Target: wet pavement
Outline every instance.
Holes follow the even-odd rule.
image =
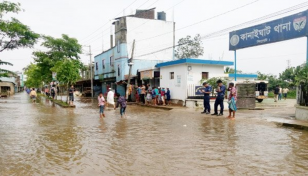
[[[292,118],[291,105],[287,102],[281,102],[277,104],[265,103],[258,106],[264,106],[266,110],[262,111],[240,111],[235,121],[228,120],[223,117],[202,116],[198,110],[188,110],[184,108],[179,108],[169,111],[133,106],[127,107],[127,118],[121,119],[118,110],[106,110],[106,119],[99,119],[97,104],[95,100],[85,98],[76,100],[76,109],[65,109],[53,104],[49,101],[42,98],[37,104],[32,104],[24,92],[6,99],[0,99],[0,175],[92,175],[306,175],[308,171],[308,131],[300,130],[278,126],[268,120],[279,117]]]

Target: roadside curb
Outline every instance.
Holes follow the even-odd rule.
[[[67,105],[64,105],[64,102],[61,100],[55,100],[46,96],[47,95],[39,94],[37,95],[45,98],[49,100],[63,108],[76,108],[76,106],[75,105],[71,106]]]
[[[271,120],[271,122],[273,122],[277,124],[278,125],[285,127],[293,128],[303,130],[307,130],[308,132],[308,122],[304,121],[294,120],[280,120],[282,121],[276,120]]]
[[[173,109],[174,108],[164,106],[160,106],[146,105],[142,105],[132,102],[126,103],[129,105],[134,105],[143,107],[147,108],[160,109],[164,110],[168,110],[168,111]]]

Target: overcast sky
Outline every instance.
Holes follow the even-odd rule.
[[[91,45],[94,56],[102,51],[103,46],[105,50],[109,48],[110,20],[116,17],[134,13],[136,9],[145,9],[156,7],[156,12],[161,11],[166,11],[168,21],[172,21],[174,8],[174,19],[176,23],[176,29],[179,29],[189,25],[212,17],[252,2],[256,2],[245,7],[218,17],[181,30],[176,31],[176,41],[180,38],[190,35],[200,34],[202,36],[251,20],[258,18],[307,1],[303,0],[214,0],[112,0],[10,0],[14,2],[20,2],[25,11],[15,15],[20,21],[29,26],[35,32],[56,37],[61,37],[61,34],[67,34],[71,37],[77,38],[82,45]],[[237,50],[238,68],[247,73],[255,73],[258,71],[275,74],[277,75],[287,67],[287,60],[290,60],[291,66],[296,66],[305,62],[306,58],[306,37],[292,40],[250,48]],[[234,53],[228,50],[229,44],[228,33],[224,35],[206,40],[203,40],[204,52],[203,59],[223,60],[234,61]],[[15,71],[20,71],[32,61],[32,52],[42,48],[37,44],[33,49],[19,49],[11,51],[5,51],[1,53],[0,59],[11,62],[15,65],[14,67],[4,67]],[[295,11],[282,15],[285,16],[306,10],[308,6]],[[89,62],[89,56],[83,54],[81,57],[83,62]],[[266,20],[269,21],[281,17],[280,16]],[[261,23],[266,21],[254,23],[253,25]],[[252,25],[242,26],[247,27]]]

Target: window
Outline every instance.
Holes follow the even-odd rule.
[[[207,72],[202,72],[202,79],[207,80],[209,75],[209,73]]]
[[[98,70],[98,63],[96,61],[96,70]]]
[[[174,72],[170,72],[170,79],[174,79]]]
[[[102,68],[105,69],[105,60],[102,60]]]

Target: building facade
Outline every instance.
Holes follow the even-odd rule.
[[[202,85],[201,80],[206,80],[215,77],[225,77],[224,70],[224,66],[232,66],[234,62],[222,61],[207,60],[197,59],[182,59],[178,60],[161,63],[156,65],[157,68],[160,68],[160,72],[161,76],[160,81],[160,87],[169,88],[171,91],[171,99],[176,100],[182,101],[184,106],[185,101],[189,95],[195,95],[195,87]]]
[[[155,19],[155,9],[151,9],[147,10],[137,10],[136,14],[134,15],[127,16],[116,18],[113,23],[115,31],[113,40],[113,35],[111,36],[110,49],[94,57],[95,63],[94,69],[95,73],[94,79],[100,81],[102,85],[102,90],[104,94],[107,91],[109,87],[115,88],[117,92],[123,95],[125,94],[126,84],[129,73],[129,59],[131,58],[134,40],[135,41],[132,65],[132,74],[131,76],[133,84],[137,85],[141,84],[139,70],[155,67],[156,64],[167,61],[172,60],[173,56],[173,52],[172,48],[173,44],[173,29],[174,23],[161,20]],[[171,47],[170,49],[164,50],[167,47]]]

